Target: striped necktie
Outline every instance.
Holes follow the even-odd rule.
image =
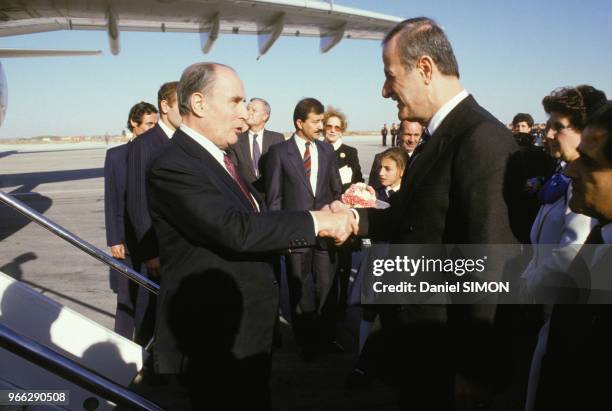
[[[311,142],[306,142],[305,144],[306,148],[305,149],[303,162],[307,178],[309,178],[310,180],[311,174],[311,163],[310,148]]]
[[[228,155],[224,153],[224,163],[227,169],[232,177],[239,187],[240,190],[245,197],[249,202],[254,212],[259,212],[256,204],[246,185],[238,173],[234,165]]]

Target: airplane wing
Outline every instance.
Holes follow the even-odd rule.
[[[26,49],[4,48],[0,48],[0,58],[27,57],[48,57],[71,56],[77,56],[96,55],[101,54],[101,50],[69,50],[47,49]]]
[[[5,0],[0,3],[0,36],[10,36],[58,30],[107,30],[112,54],[119,54],[119,35],[120,31],[191,32],[200,34],[202,51],[207,54],[220,34],[250,34],[258,36],[259,56],[265,54],[280,36],[320,37],[320,52],[327,52],[344,38],[380,40],[401,18],[338,5],[331,0],[327,2],[307,0],[141,0],[119,1],[97,0]]]

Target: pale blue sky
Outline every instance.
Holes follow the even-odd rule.
[[[201,54],[198,34],[152,33],[121,32],[121,55],[110,55],[105,32],[89,31],[62,31],[23,36],[0,38],[0,47],[100,49],[105,55],[96,57],[2,59],[9,86],[9,104],[7,117],[0,131],[0,138],[45,135],[67,135],[118,134],[124,127],[129,108],[141,99],[156,104],[156,92],[161,83],[179,78],[183,68],[197,61],[217,61],[234,67],[244,81],[247,98],[255,96],[266,98],[272,106],[271,130],[290,131],[293,106],[302,97],[311,96],[342,109],[348,116],[349,128],[355,130],[376,130],[383,123],[396,121],[396,105],[380,96],[383,74],[380,43],[376,41],[344,40],[327,54],[318,53],[318,38],[281,38],[264,57],[257,61],[257,41],[255,36],[222,35],[209,55]],[[391,1],[335,0],[335,4],[360,8],[406,18],[424,15],[435,19],[445,28],[457,56],[463,84],[479,102],[506,124],[517,111],[530,112],[538,122],[546,119],[540,103],[542,98],[557,86],[591,84],[612,96],[612,3],[608,0],[585,1],[581,0],[541,1],[491,0]]]

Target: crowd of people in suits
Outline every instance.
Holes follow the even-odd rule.
[[[391,147],[376,155],[367,181],[378,199],[390,207],[353,209],[338,201],[350,185],[364,181],[357,150],[342,141],[348,125],[346,114],[313,98],[302,99],[295,105],[291,137],[266,129],[272,107],[264,98],[252,98],[245,108],[243,84],[233,68],[217,63],[198,63],[186,68],[178,82],[164,83],[158,93],[158,107],[140,102],[130,110],[128,126],[135,136],[130,143],[108,150],[105,166],[105,201],[107,241],[114,258],[130,260],[132,266],[160,283],[160,296],[146,300],[127,280],[118,280],[116,331],[144,345],[155,336],[153,374],[174,380],[187,391],[193,410],[221,401],[227,409],[271,409],[268,385],[272,345],[278,341],[279,282],[286,281],[289,291],[289,318],[302,361],[315,361],[319,352],[342,354],[345,350],[336,340],[337,317],[350,299],[348,285],[352,270],[360,272],[358,251],[370,244],[526,244],[527,263],[522,275],[524,306],[480,305],[395,305],[363,307],[359,335],[359,356],[347,380],[348,388],[364,389],[371,378],[387,374],[400,389],[399,408],[422,410],[549,410],[610,409],[612,404],[607,393],[612,363],[612,312],[609,305],[562,305],[572,301],[563,293],[542,305],[541,292],[559,289],[577,268],[582,244],[612,244],[612,106],[602,91],[586,85],[556,89],[542,101],[549,118],[538,145],[531,115],[520,113],[513,119],[512,132],[476,102],[460,82],[458,64],[444,31],[430,18],[414,18],[399,23],[383,40],[384,83],[381,94],[397,102],[399,123],[381,128],[382,146],[391,134]],[[609,270],[611,253],[595,253],[599,257],[585,260],[580,268]],[[510,391],[512,400],[501,404]]]

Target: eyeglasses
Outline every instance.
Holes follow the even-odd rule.
[[[342,128],[339,126],[325,125],[325,129],[327,130],[342,131]]]

